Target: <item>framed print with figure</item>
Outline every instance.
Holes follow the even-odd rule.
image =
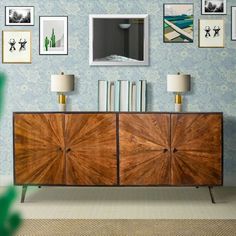
[[[21,64],[27,63],[31,63],[32,58],[31,31],[25,30],[6,30],[2,31],[2,63],[10,63],[14,64],[23,63]]]
[[[202,48],[223,48],[224,46],[224,20],[220,19],[221,20],[215,19],[200,19],[199,22],[199,47]]]

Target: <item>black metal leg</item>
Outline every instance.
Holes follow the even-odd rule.
[[[209,191],[212,203],[215,204],[216,203],[214,198],[212,190],[214,188],[211,186],[207,187],[209,188]]]
[[[21,202],[22,203],[24,203],[26,193],[27,189],[27,187],[28,186],[24,185],[22,187]]]
[[[41,186],[38,186],[38,188],[41,188]]]
[[[199,186],[196,186],[196,188],[199,188]]]

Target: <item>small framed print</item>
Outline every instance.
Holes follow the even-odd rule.
[[[166,43],[192,43],[193,41],[193,27],[194,17],[193,4],[189,3],[182,4],[180,3],[168,3],[163,5],[163,42]]]
[[[39,43],[39,54],[42,55],[67,55],[68,53],[68,17],[66,16],[40,16],[39,19],[39,38],[40,36]]]
[[[33,26],[34,24],[34,7],[32,6],[6,6],[5,9],[5,25],[8,26]]]
[[[232,26],[231,31],[231,40],[234,40],[232,41],[236,40],[236,6],[232,6],[231,11],[232,14],[231,15],[232,19],[231,17],[231,28]]]
[[[2,63],[7,63],[16,64],[20,63],[24,64],[31,63],[32,59],[32,47],[31,42],[32,40],[31,31],[25,30],[4,30],[6,31],[2,31]]]
[[[224,48],[224,20],[210,19],[200,19],[199,22],[199,47],[202,48]]]
[[[202,15],[224,15],[226,14],[227,4],[227,0],[201,0],[202,2]]]

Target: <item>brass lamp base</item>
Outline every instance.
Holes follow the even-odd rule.
[[[182,112],[182,96],[180,94],[176,94],[175,97],[175,112]]]
[[[63,111],[62,112],[66,111],[66,96],[64,94],[60,94],[59,93],[58,98],[59,111]]]

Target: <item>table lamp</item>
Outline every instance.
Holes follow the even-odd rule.
[[[65,75],[63,72],[59,75],[51,75],[51,91],[53,92],[57,92],[58,94],[59,111],[66,111],[66,97],[64,93],[73,91],[74,89],[74,75]]]
[[[189,91],[190,91],[190,82],[191,76],[186,74],[187,75],[178,73],[177,75],[167,75],[167,91],[170,92],[174,92],[175,94],[175,111],[177,112],[181,112],[182,110],[182,97],[181,93],[183,93]]]

